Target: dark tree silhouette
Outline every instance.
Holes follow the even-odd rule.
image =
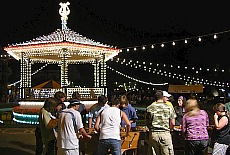
[[[8,58],[9,58],[7,54],[2,48],[1,46],[0,48],[0,101],[6,101],[7,92],[8,88],[7,88],[9,76],[11,75],[12,71],[10,67],[8,65]]]

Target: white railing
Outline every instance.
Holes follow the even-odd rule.
[[[62,89],[54,89],[46,88],[42,88],[40,89],[31,89],[31,94],[30,98],[40,99],[44,98],[53,97],[56,92],[58,91],[62,91]]]
[[[81,99],[96,99],[101,95],[107,95],[107,89],[105,88],[66,88],[66,91],[67,99],[70,99],[72,96],[73,92],[77,92],[81,95]],[[66,92],[65,91],[64,89],[54,89],[46,88],[42,88],[40,89],[31,89],[31,98],[40,99],[44,98],[53,97],[55,93],[55,92],[60,91]]]
[[[101,95],[107,95],[107,89],[105,88],[67,88],[67,98],[71,98],[71,97],[73,93],[74,92],[78,92],[81,96],[81,98],[92,99],[98,98]]]

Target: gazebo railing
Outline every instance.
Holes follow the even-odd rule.
[[[72,96],[73,92],[77,92],[81,95],[81,99],[90,99],[88,100],[96,99],[101,95],[107,95],[107,89],[105,88],[66,88],[65,87],[66,91],[63,89],[59,89],[45,88],[41,88],[39,89],[31,89],[30,93],[30,98],[39,99],[45,98],[52,97],[54,96],[55,92],[60,91],[62,91],[66,93],[67,97],[67,99],[70,99]]]
[[[77,92],[81,95],[81,99],[96,99],[101,95],[107,95],[107,89],[105,88],[67,88],[67,98],[71,98],[71,97],[73,93],[73,92]]]

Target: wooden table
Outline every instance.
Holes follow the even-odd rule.
[[[99,140],[99,133],[95,132],[95,129],[91,128],[85,128],[86,132],[92,136],[92,139],[88,140],[82,139],[79,141],[80,149],[80,153],[81,151],[83,155],[87,154],[91,154],[96,155],[97,153],[97,148]],[[125,132],[121,132],[121,139],[122,153],[127,150],[132,150],[137,154],[140,142],[140,138],[141,132],[137,131],[133,132],[131,132],[130,131],[129,136],[125,137],[124,138]]]
[[[99,137],[99,135],[96,131],[95,133],[95,129],[93,128],[87,128],[85,129],[88,134],[92,136],[92,138],[90,140],[82,139],[79,140],[80,150],[81,153],[82,151],[82,155],[89,154],[91,154],[96,155],[97,153],[97,149]]]

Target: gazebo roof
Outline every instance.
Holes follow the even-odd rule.
[[[13,57],[18,60],[23,56],[20,54],[24,54],[26,58],[29,58],[32,62],[43,63],[60,63],[62,58],[63,54],[66,53],[67,59],[67,63],[92,63],[96,61],[96,60],[101,61],[105,55],[105,61],[109,60],[118,54],[119,50],[115,47],[101,43],[85,37],[79,34],[68,28],[64,29],[58,29],[50,34],[41,36],[25,42],[16,44],[8,45],[8,47],[4,47],[4,50]]]

